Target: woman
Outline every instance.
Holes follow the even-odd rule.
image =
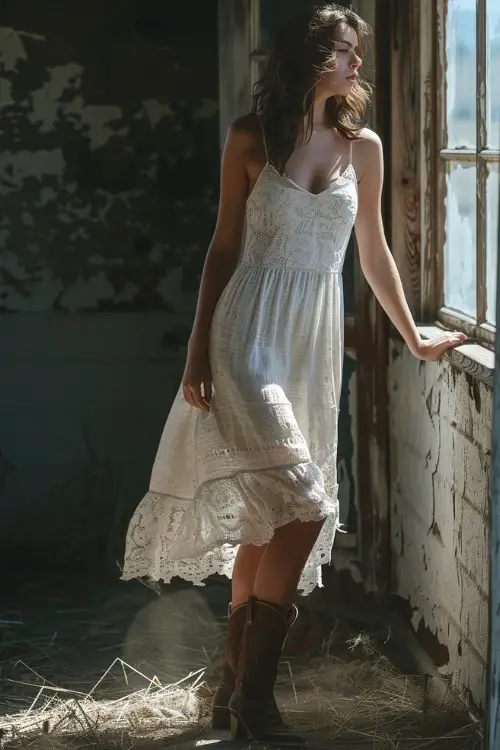
[[[400,278],[385,239],[380,213],[383,161],[380,139],[361,123],[369,96],[359,77],[361,44],[369,29],[356,13],[328,2],[286,26],[275,41],[264,75],[256,88],[254,112],[234,122],[229,129],[222,160],[221,189],[218,219],[206,260],[182,384],[167,421],[153,469],[150,490],[140,504],[129,526],[123,578],[146,576],[167,581],[176,575],[199,584],[213,572],[233,577],[224,676],[213,702],[213,727],[232,727],[233,734],[281,744],[300,741],[283,723],[273,697],[278,662],[289,627],[297,615],[292,601],[298,588],[305,595],[321,582],[320,565],[328,563],[338,521],[336,466],[338,411],[343,350],[342,261],[354,225],[362,268],[379,301],[416,358],[434,361],[463,340],[462,334],[446,334],[434,341],[422,341],[406,304]]]

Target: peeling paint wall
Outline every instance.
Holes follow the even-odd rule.
[[[80,0],[70,7],[50,2],[36,7],[34,0],[0,13],[0,60],[1,122],[0,179],[2,206],[0,233],[0,310],[13,311],[152,309],[176,310],[176,297],[196,286],[196,275],[214,219],[217,189],[218,145],[216,1],[206,3],[189,34],[187,13],[169,14],[156,3],[141,5],[134,2],[84,3]]]
[[[71,3],[25,1],[2,3],[0,10],[0,415],[0,548],[23,545],[33,553],[54,543],[63,557],[65,542],[74,554],[87,553],[89,539],[102,540],[111,525],[123,527],[127,515],[144,490],[160,431],[181,374],[203,260],[216,218],[219,165],[217,20],[217,0],[184,7],[151,0],[75,0]]]
[[[492,396],[491,389],[445,363],[420,364],[398,343],[393,343],[389,377],[391,440],[391,515],[394,589],[411,607],[413,628],[436,661],[444,675],[452,674],[454,682],[464,696],[478,706],[484,706],[486,686],[489,566],[488,543],[488,516]]]

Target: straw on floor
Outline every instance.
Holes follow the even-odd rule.
[[[207,642],[205,633],[204,642],[188,646],[194,662],[203,661],[207,666],[185,674],[184,678],[165,685],[156,675],[143,672],[120,658],[116,658],[87,692],[53,684],[25,661],[20,660],[14,665],[24,673],[22,679],[8,678],[10,685],[18,688],[18,695],[6,706],[0,720],[1,744],[7,748],[18,747],[52,748],[56,750],[71,747],[98,749],[116,747],[126,750],[144,742],[199,736],[208,723],[210,699],[222,650]],[[443,725],[425,704],[422,677],[402,675],[380,651],[369,635],[361,634],[344,643],[342,656],[334,628],[324,643],[322,655],[311,659],[289,659],[282,662],[277,689],[278,699],[289,722],[300,730],[312,732],[323,741],[355,738],[371,742],[370,747],[399,750],[445,747],[445,740],[456,750],[470,750],[477,723],[467,717],[462,705],[447,706],[447,715],[451,717],[449,729],[444,733],[434,732]],[[27,694],[32,696],[28,705],[18,709],[20,700],[26,700]],[[182,660],[189,660],[189,653],[183,652]]]

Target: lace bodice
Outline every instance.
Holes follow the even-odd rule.
[[[261,173],[247,202],[246,217],[246,236],[241,261],[246,264],[280,267],[289,269],[314,271],[322,273],[341,273],[345,253],[357,211],[357,185],[355,171],[351,162],[341,175],[322,192],[314,194],[302,188],[267,162]]]

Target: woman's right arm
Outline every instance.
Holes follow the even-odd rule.
[[[249,185],[248,181],[247,164],[252,138],[248,131],[240,127],[235,123],[229,129],[222,155],[219,209],[215,230],[207,253],[202,276],[194,322],[188,346],[187,360],[183,380],[184,399],[193,406],[208,411],[212,386],[208,352],[209,335],[212,319],[218,300],[233,274],[239,259],[244,221],[245,208]]]
[[[234,124],[229,128],[222,156],[220,192],[218,215],[214,232],[205,261],[194,322],[190,340],[207,340],[213,314],[219,298],[234,272],[239,258],[248,186],[247,164],[249,135]]]

